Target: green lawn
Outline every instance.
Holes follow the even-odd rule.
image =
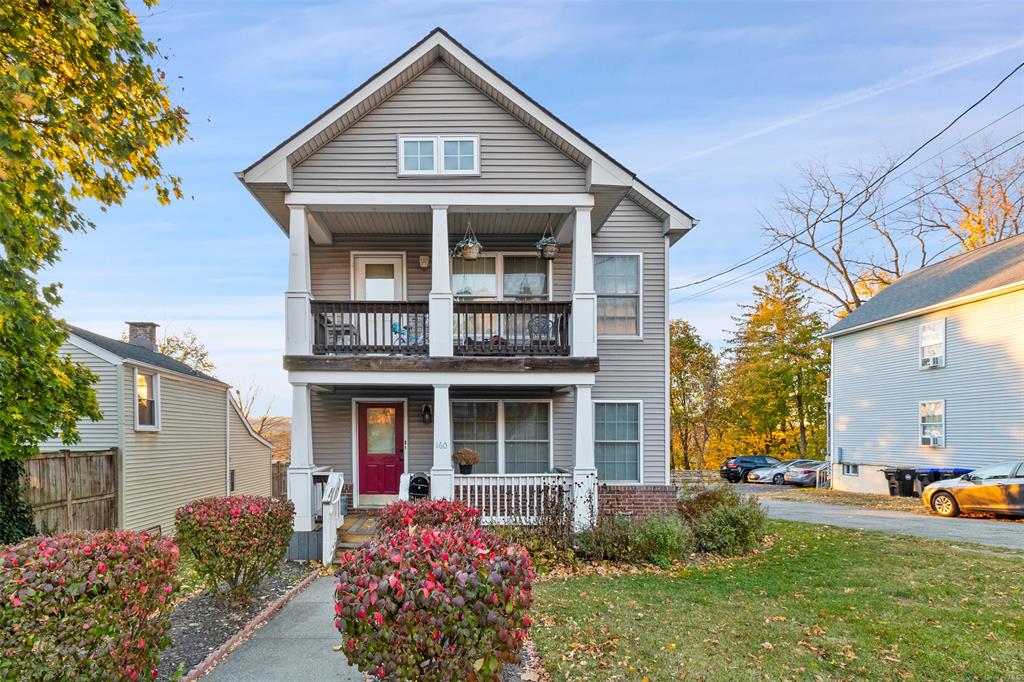
[[[946,543],[796,523],[770,522],[775,545],[759,556],[699,569],[685,569],[676,574],[594,575],[544,579],[535,586],[536,626],[531,630],[544,664],[555,680],[601,679],[698,680],[873,679],[884,680],[1024,680],[1024,553],[958,549]]]

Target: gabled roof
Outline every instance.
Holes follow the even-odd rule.
[[[666,222],[667,231],[677,235],[693,227],[697,221],[677,205],[637,179],[635,174],[537,102],[477,57],[439,26],[404,53],[298,131],[237,175],[261,203],[270,210],[266,200],[272,195],[259,188],[281,192],[291,185],[291,169],[361,118],[440,59],[461,76],[566,155],[587,169],[588,183],[594,187],[623,187],[647,210]]]
[[[74,326],[70,326],[71,335],[97,347],[123,360],[132,361],[196,378],[214,382],[227,386],[223,382],[212,376],[196,370],[188,365],[161,353],[149,350],[138,345],[114,339]]]
[[[889,286],[827,330],[825,337],[832,337],[916,315],[931,309],[936,309],[966,302],[1017,287],[1024,287],[1024,235],[1018,235],[948,259],[910,273]]]

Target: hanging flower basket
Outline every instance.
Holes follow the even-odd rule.
[[[542,259],[551,260],[556,258],[560,249],[559,244],[553,236],[546,236],[536,243],[537,256]]]
[[[456,243],[452,250],[453,257],[461,258],[464,260],[477,260],[483,248],[472,229],[471,223],[467,218],[467,227],[463,239]]]

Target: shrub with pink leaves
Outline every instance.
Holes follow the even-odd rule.
[[[451,527],[408,527],[341,556],[336,591],[336,626],[342,634],[342,649],[351,664],[381,679],[422,680],[499,680],[505,663],[515,663],[531,622],[527,612],[531,604],[534,575],[527,552],[481,529],[463,524]]]
[[[475,527],[479,525],[480,511],[460,501],[444,500],[445,499],[425,500],[403,501],[391,504],[381,510],[379,519],[378,534],[384,536],[412,526],[441,528],[462,526]]]
[[[290,501],[257,496],[208,497],[178,508],[176,515],[176,535],[182,550],[195,561],[196,571],[214,594],[233,602],[245,602],[263,579],[277,568],[284,557],[293,532],[294,504]]]
[[[178,549],[172,540],[141,533],[106,531],[31,538],[17,545],[0,550],[0,680],[138,680],[155,678],[160,651],[169,641],[170,615],[177,582]]]

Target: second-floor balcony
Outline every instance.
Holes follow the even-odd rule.
[[[454,355],[459,356],[567,356],[571,353],[569,339],[571,303],[567,301],[455,301],[451,324]],[[311,302],[313,321],[313,354],[318,355],[358,355],[363,354],[428,355],[430,343],[430,316],[428,302],[316,301]]]

